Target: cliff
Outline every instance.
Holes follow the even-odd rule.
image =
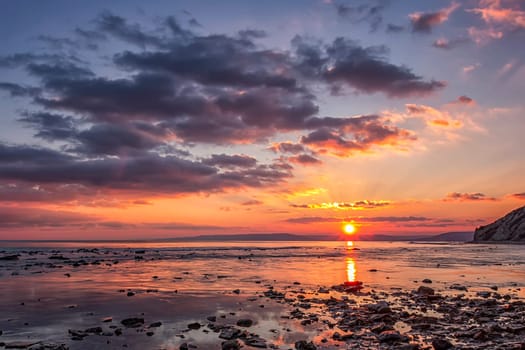
[[[485,226],[482,226],[476,229],[474,235],[474,241],[518,241],[525,242],[525,206],[513,211],[492,223]]]

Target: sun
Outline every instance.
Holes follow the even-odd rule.
[[[343,232],[344,230],[345,234],[351,235],[355,233],[356,229],[355,225],[354,225],[350,223],[345,223],[343,227]]]

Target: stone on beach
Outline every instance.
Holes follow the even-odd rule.
[[[294,345],[296,350],[317,350],[317,348],[313,342],[308,342],[304,340],[296,341]]]
[[[136,328],[142,326],[144,323],[144,318],[128,318],[121,321],[121,324],[128,328]]]
[[[237,326],[244,327],[251,327],[253,323],[254,322],[250,319],[241,319],[236,322]]]

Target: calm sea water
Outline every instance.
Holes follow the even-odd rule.
[[[449,288],[454,282],[466,286],[470,294],[498,286],[498,293],[525,298],[525,246],[503,245],[409,243],[405,242],[195,242],[173,243],[121,242],[117,243],[97,242],[84,243],[72,242],[0,242],[0,256],[20,254],[18,261],[0,261],[0,328],[3,332],[0,341],[47,341],[67,344],[72,349],[116,348],[140,349],[149,348],[178,349],[182,342],[191,342],[208,349],[220,349],[220,342],[214,333],[185,330],[189,322],[202,322],[208,315],[224,315],[221,322],[246,316],[257,322],[252,331],[289,349],[297,339],[316,337],[316,329],[304,327],[296,322],[282,318],[283,306],[261,298],[260,293],[271,286],[278,290],[316,291],[320,286],[332,286],[348,281],[363,281],[366,290],[416,289],[426,277],[432,280],[431,286],[441,293],[459,293]],[[125,335],[120,337],[90,336],[79,342],[70,339],[68,329],[84,329],[101,325],[108,330],[110,325],[120,326],[120,321],[127,317],[144,317],[147,323],[162,321],[163,325],[151,338],[133,330],[125,330]],[[106,316],[113,319],[108,323],[101,323]]]
[[[18,262],[0,262],[0,285],[10,284],[10,288],[19,289],[26,279],[35,279],[45,284],[54,282],[55,277],[63,280],[63,273],[71,273],[71,281],[75,281],[73,288],[107,288],[108,274],[113,284],[125,288],[153,288],[170,290],[174,288],[193,293],[204,293],[228,289],[234,285],[238,288],[254,289],[253,281],[265,281],[281,283],[299,282],[308,286],[324,285],[329,286],[352,280],[359,280],[370,288],[412,287],[416,280],[431,278],[435,285],[443,287],[449,284],[458,283],[474,288],[495,286],[504,287],[525,287],[525,245],[493,245],[455,243],[379,242],[339,242],[192,242],[170,243],[148,242],[91,242],[87,243],[69,242],[4,242],[0,248],[7,254],[23,253]],[[45,265],[50,262],[49,255],[61,255],[74,261],[81,259],[89,264],[81,267],[71,267],[68,261],[52,260],[62,268],[50,268]],[[141,250],[145,250],[144,254],[135,254]],[[142,260],[134,260],[139,255]]]

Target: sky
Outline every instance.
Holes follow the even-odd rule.
[[[358,235],[389,234],[400,235],[471,231],[525,204],[525,2],[521,0],[413,1],[372,0],[246,1],[36,1],[22,0],[1,3],[0,31],[0,239],[139,239],[250,233],[340,234],[345,223],[353,223]]]

